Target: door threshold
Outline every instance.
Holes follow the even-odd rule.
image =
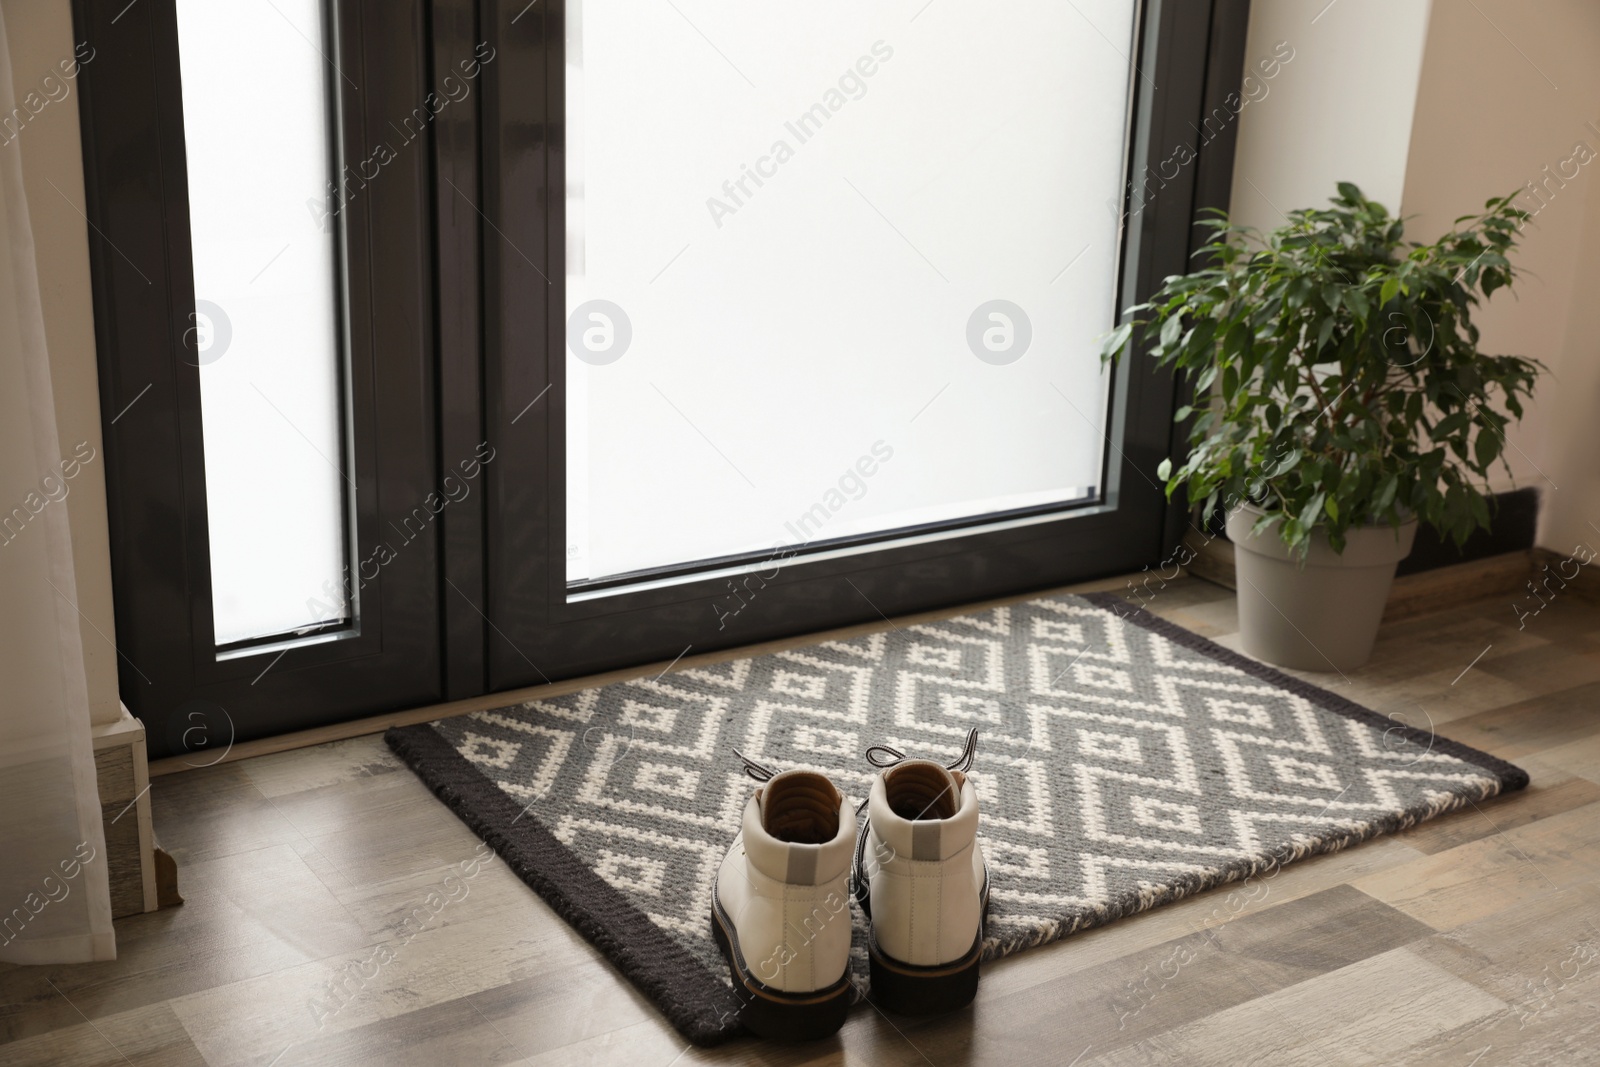
[[[806,634],[692,656],[683,656],[673,662],[657,662],[586,676],[389,713],[232,744],[223,757],[196,764],[194,754],[172,756],[149,762],[151,778],[383,732],[392,727],[409,726],[535,700],[549,699],[600,686],[662,675],[670,671],[705,666],[836,640],[841,640],[1032,600],[1045,596],[1122,590],[1146,576],[1142,574],[1123,575],[944,608],[832,630]]]

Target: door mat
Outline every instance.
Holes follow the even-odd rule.
[[[999,958],[1315,854],[1331,852],[1528,784],[1526,772],[1481,752],[1407,726],[1235,653],[1107,595],[1062,595],[850,639],[720,663],[389,731],[386,741],[447,805],[697,1044],[713,1045],[737,1032],[737,1000],[709,927],[710,886],[752,788],[734,749],[767,766],[820,770],[856,801],[867,796],[872,770],[861,753],[875,743],[944,762],[958,754],[969,728],[980,731],[974,779],[981,805],[980,837],[992,872],[984,959]],[[869,996],[862,917],[857,913],[852,966],[858,991]]]

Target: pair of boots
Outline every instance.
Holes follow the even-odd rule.
[[[851,894],[869,919],[868,947],[872,1002],[903,1015],[947,1012],[968,1005],[976,994],[988,891],[987,865],[976,838],[979,816],[976,792],[968,776],[977,743],[973,729],[960,759],[947,766],[880,746],[869,748],[865,756],[877,769],[859,833],[848,801],[824,774],[801,770],[777,773],[741,756],[750,775],[763,783],[744,806],[741,829],[723,859],[713,891],[711,931],[730,965],[743,1026],[759,1035],[780,1040],[807,1040],[829,1036],[842,1026],[851,997],[848,969],[852,935]]]

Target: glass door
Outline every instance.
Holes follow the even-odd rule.
[[[575,0],[566,6],[564,98],[567,580],[579,589],[769,553],[894,537],[896,533],[1104,503],[1108,384],[1095,339],[1115,324],[1121,224],[1116,204],[1126,175],[1136,2],[971,4],[923,11],[901,0],[750,7],[735,1],[641,6],[613,0]]]
[[[448,482],[437,466],[431,133],[440,116],[423,0],[143,0],[139,4],[77,0],[76,33],[95,51],[80,80],[123,700],[147,725],[151,754],[208,762],[235,742],[441,699],[439,560],[447,505],[469,511],[459,470]]]
[[[332,31],[320,0],[225,4],[204,0],[179,0],[176,4],[191,248],[195,297],[193,344],[200,382],[215,642],[226,652],[321,630],[335,632],[355,622],[355,604],[345,592],[350,507],[354,494],[347,472],[342,216],[299,194],[334,187],[340,166],[334,103],[343,87],[326,60]],[[262,151],[261,130],[275,129],[271,151]]]
[[[912,0],[774,6],[705,0],[642,7],[617,0],[569,1],[502,15],[484,132],[487,427],[503,451],[488,515],[489,680],[497,688],[1135,569],[1158,558],[1172,532],[1154,469],[1170,448],[1174,382],[1138,364],[1112,375],[1098,361],[1097,340],[1157,277],[1184,269],[1194,209],[1225,184],[1224,144],[1197,147],[1171,176],[1148,165],[1194,137],[1207,97],[1237,77],[1243,22],[1229,7],[1117,1],[930,5]]]
[[[230,742],[1127,571],[1158,560],[1182,526],[1153,473],[1172,449],[1176,383],[1137,361],[1111,374],[1097,362],[1096,341],[1128,306],[1188,263],[1197,208],[1225,205],[1248,8],[1244,0],[1009,0],[988,4],[887,0],[778,5],[729,0],[512,0],[73,0],[77,34],[96,51],[79,78],[123,697],[148,726],[152,753],[206,760]]]

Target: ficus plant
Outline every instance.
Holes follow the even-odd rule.
[[[1527,216],[1508,196],[1489,200],[1482,214],[1463,216],[1432,245],[1404,241],[1404,223],[1349,183],[1340,183],[1330,209],[1293,211],[1284,226],[1268,232],[1233,224],[1219,211],[1201,220],[1212,232],[1192,273],[1168,277],[1148,302],[1130,308],[1123,323],[1104,338],[1102,356],[1110,362],[1141,342],[1158,363],[1189,374],[1197,400],[1176,412],[1177,422],[1188,422],[1189,452],[1178,466],[1169,458],[1158,469],[1169,499],[1181,485],[1207,515],[1248,502],[1263,511],[1252,532],[1277,527],[1285,544],[1303,556],[1316,532],[1342,553],[1350,528],[1374,525],[1399,526],[1413,516],[1458,543],[1491,522],[1490,468],[1504,460],[1505,428],[1522,410],[1542,365],[1526,358],[1483,354],[1471,311],[1498,289],[1511,287],[1516,272],[1507,257]]]

